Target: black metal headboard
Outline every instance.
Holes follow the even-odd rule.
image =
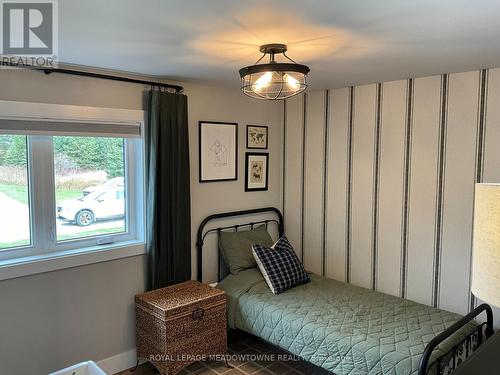
[[[197,251],[197,280],[201,282],[203,274],[203,247],[204,241],[207,235],[214,232],[219,232],[223,230],[232,229],[237,230],[242,227],[248,227],[253,228],[254,225],[261,224],[268,224],[273,222],[278,225],[279,237],[284,234],[283,214],[276,207],[265,207],[261,208],[253,209],[229,212],[214,214],[207,217],[202,221],[198,229],[196,245]],[[210,222],[214,220],[249,215],[261,214],[264,213],[274,213],[278,219],[272,219],[256,221],[211,229],[205,231],[205,226]],[[220,278],[220,260],[219,263],[218,277]]]

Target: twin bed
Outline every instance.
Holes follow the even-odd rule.
[[[279,295],[273,295],[258,268],[251,268],[238,273],[226,275],[222,264],[219,268],[219,287],[226,292],[228,301],[228,324],[230,328],[242,330],[254,335],[337,375],[362,375],[393,374],[400,375],[449,374],[493,332],[491,307],[483,304],[465,317],[411,301],[312,274],[310,283],[297,286]],[[276,223],[280,237],[284,234],[283,219],[279,210],[271,207],[258,209],[217,214],[207,217],[199,227],[197,240],[198,260],[198,281],[202,280],[203,272],[202,268],[203,244],[208,234],[231,230],[240,230],[260,224]],[[277,218],[205,230],[206,226],[213,220],[253,215],[272,212]],[[484,310],[487,315],[487,322],[480,324],[473,320]]]

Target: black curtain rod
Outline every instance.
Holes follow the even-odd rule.
[[[54,73],[58,73],[65,74],[88,77],[133,83],[153,86],[161,88],[174,89],[178,93],[183,93],[183,88],[182,86],[143,80],[119,76],[96,73],[74,70],[66,69],[50,68],[46,68],[29,65],[24,65],[0,60],[0,65],[5,66],[17,68],[23,68],[33,70],[41,71],[48,75]]]

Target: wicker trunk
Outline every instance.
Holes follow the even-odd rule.
[[[144,293],[135,297],[137,354],[138,358],[146,359],[155,365],[160,372],[165,375],[175,374],[189,364],[208,356],[222,356],[226,354],[227,344],[226,295],[223,291],[195,281],[190,281],[176,285]]]

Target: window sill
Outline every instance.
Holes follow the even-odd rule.
[[[129,257],[145,254],[145,243],[137,241],[130,241],[111,245],[90,247],[51,253],[41,255],[2,261],[0,261],[0,281],[15,278],[70,268]]]

